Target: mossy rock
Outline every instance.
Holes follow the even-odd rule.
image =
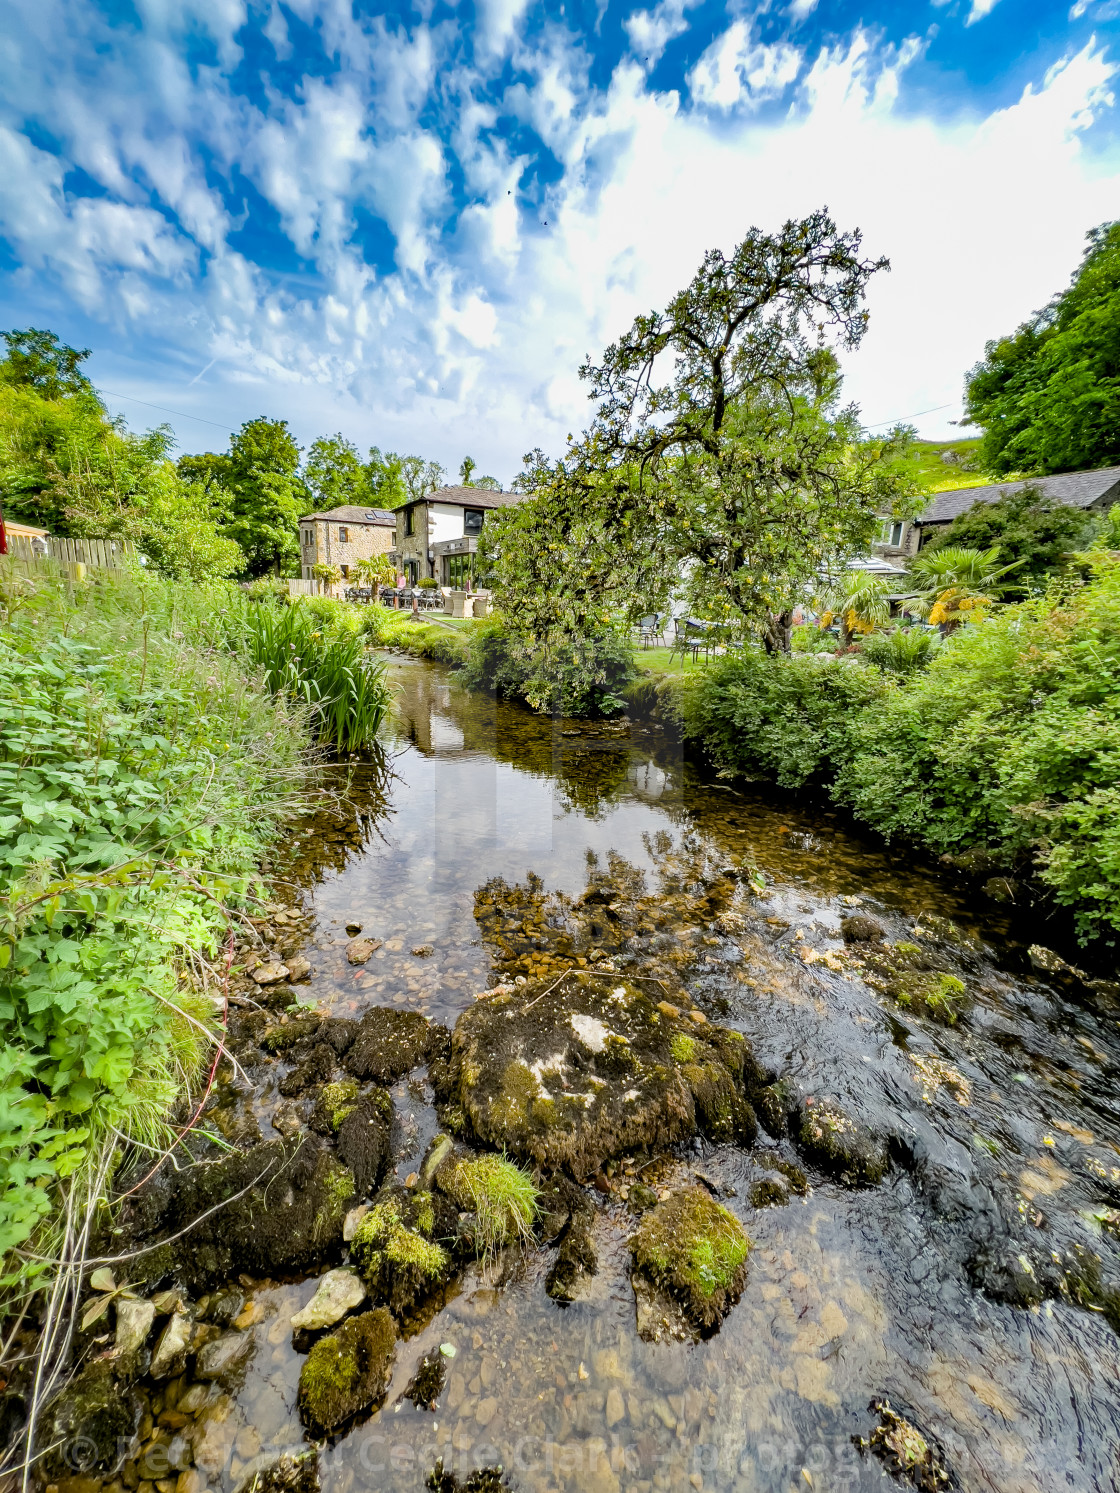
[[[800,1150],[826,1173],[848,1186],[856,1187],[876,1185],[886,1173],[888,1159],[885,1146],[863,1125],[848,1115],[834,1099],[809,1096],[802,1100],[794,1121],[794,1138]]]
[[[356,1199],[354,1178],[319,1137],[310,1135],[274,1140],[175,1172],[167,1167],[123,1207],[120,1222],[125,1233],[114,1240],[122,1250],[182,1232],[169,1247],[176,1272],[191,1287],[201,1287],[245,1272],[256,1276],[311,1274],[340,1257],[344,1217]]]
[[[420,1304],[446,1283],[451,1273],[452,1257],[444,1242],[455,1236],[458,1215],[447,1199],[433,1193],[394,1187],[383,1193],[360,1223],[350,1245],[351,1259],[368,1286],[372,1299],[387,1304],[395,1316],[402,1320],[414,1313]]]
[[[630,1242],[635,1270],[646,1276],[655,1287],[673,1297],[698,1328],[705,1332],[715,1328],[739,1298],[745,1283],[750,1242],[739,1220],[698,1185],[679,1190],[646,1214]]]
[[[425,1480],[425,1488],[431,1493],[505,1493],[506,1485],[503,1469],[500,1465],[477,1468],[461,1477],[451,1469],[446,1470],[441,1458]]]
[[[891,946],[869,952],[864,961],[869,973],[869,983],[881,990],[902,1007],[946,1025],[954,1025],[967,1005],[966,987],[958,977],[938,965],[936,957],[917,944],[903,941]]]
[[[337,1156],[353,1175],[357,1196],[364,1198],[380,1183],[392,1155],[391,1134],[393,1114],[392,1100],[384,1090],[376,1089],[363,1095],[353,1107],[348,1109],[338,1128]]]
[[[353,1040],[345,1052],[343,1062],[348,1072],[360,1079],[371,1079],[383,1084],[390,1084],[436,1055],[448,1040],[446,1029],[430,1022],[419,1013],[375,1006],[363,1015]]]
[[[882,941],[885,935],[884,927],[876,919],[864,914],[852,914],[841,919],[841,933],[846,944],[863,943],[876,943]]]
[[[491,996],[465,1011],[456,1024],[443,1094],[446,1107],[457,1106],[474,1138],[519,1158],[584,1179],[612,1157],[641,1148],[664,1148],[703,1131],[718,1140],[752,1141],[758,1129],[743,1087],[747,1075],[758,1078],[748,1044],[741,1035],[710,1024],[697,1024],[620,976],[594,977],[581,972]]]
[[[286,1022],[268,1028],[261,1042],[261,1047],[274,1054],[279,1054],[287,1051],[303,1040],[317,1034],[323,1020],[320,1014],[314,1013],[306,1016],[292,1018]]]
[[[253,1459],[243,1471],[234,1493],[320,1493],[320,1479],[317,1449],[308,1448],[299,1452],[277,1454],[266,1452]]]
[[[43,1461],[49,1477],[73,1477],[75,1473],[115,1474],[131,1450],[143,1408],[135,1391],[120,1384],[107,1361],[95,1361],[77,1375],[46,1409],[37,1437],[37,1444],[47,1453]]]
[[[879,1415],[879,1423],[865,1445],[882,1460],[888,1472],[901,1481],[923,1493],[940,1493],[953,1487],[953,1481],[944,1461],[942,1451],[908,1419],[896,1411],[887,1400],[872,1400],[869,1409]]]
[[[293,1067],[279,1083],[279,1093],[285,1097],[293,1097],[302,1093],[305,1089],[324,1084],[331,1078],[335,1064],[335,1055],[333,1049],[325,1043],[316,1043],[311,1052]]]
[[[360,1091],[359,1083],[350,1077],[340,1081],[324,1084],[315,1096],[315,1106],[309,1121],[310,1127],[322,1136],[336,1135],[342,1123],[356,1105]]]
[[[302,1368],[299,1381],[298,1399],[300,1414],[313,1434],[330,1434],[380,1403],[387,1391],[397,1332],[390,1313],[382,1307],[349,1319],[335,1332],[327,1335],[314,1344]]]
[[[548,1296],[563,1305],[568,1305],[580,1299],[588,1284],[598,1271],[598,1258],[592,1235],[594,1211],[590,1207],[574,1212],[559,1247],[557,1258],[547,1276],[545,1288]]]
[[[528,1240],[538,1212],[539,1192],[531,1176],[507,1158],[491,1154],[476,1156],[454,1151],[435,1171],[435,1185],[460,1209],[474,1217],[472,1229],[478,1253],[487,1254],[509,1243]]]

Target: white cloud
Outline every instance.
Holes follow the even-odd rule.
[[[998,2],[998,0],[972,0],[972,5],[968,16],[965,22],[966,26],[970,26],[990,13]]]
[[[669,41],[687,30],[686,11],[701,0],[661,0],[653,9],[634,11],[623,23],[633,51],[643,64],[656,65]]]
[[[757,104],[780,96],[797,77],[802,61],[801,51],[786,43],[766,45],[753,41],[751,24],[739,19],[704,52],[688,79],[693,97],[700,103],[728,110],[740,103]]]
[[[683,24],[684,5],[668,0],[627,20],[633,51],[596,90],[581,40],[554,24],[526,42],[520,6],[492,12],[491,23],[517,80],[497,100],[479,80],[489,60],[464,62],[454,26],[398,28],[356,19],[348,0],[285,0],[284,13],[320,27],[339,60],[331,77],[308,77],[292,98],[273,90],[258,104],[233,94],[224,65],[187,69],[177,39],[189,22],[211,34],[217,56],[236,57],[240,8],[230,0],[184,7],[147,0],[147,30],[111,31],[95,10],[65,0],[43,0],[4,41],[9,112],[0,114],[0,227],[22,266],[13,282],[23,320],[71,304],[112,327],[98,340],[93,370],[111,388],[232,424],[266,410],[288,418],[303,439],[341,427],[358,442],[424,451],[455,467],[465,449],[506,480],[532,445],[555,449],[590,413],[576,367],[689,279],[707,247],[731,248],[753,222],[767,229],[827,202],[841,226],[862,225],[868,254],[889,253],[894,269],[871,287],[872,331],[850,364],[848,390],[874,423],[952,401],[987,338],[1009,329],[1068,280],[1087,227],[1114,215],[1120,180],[1118,153],[1089,154],[1080,138],[1111,104],[1115,66],[1092,44],[1048,70],[1012,104],[989,115],[934,119],[905,100],[906,74],[923,45],[915,38],[893,49],[864,31],[812,54],[786,43],[761,46],[745,19],[733,20],[694,66],[688,97],[652,90],[643,62]],[[229,240],[240,221],[219,186],[237,167],[273,206],[309,273],[286,276],[251,263]],[[360,211],[385,220],[395,246],[395,270],[366,265],[352,237]],[[533,202],[530,148],[498,132],[510,116],[546,141],[560,173]],[[117,349],[139,350],[155,327],[169,352],[144,382]],[[49,122],[62,154],[32,146],[21,126],[36,115]],[[80,164],[106,195],[68,192],[67,169]],[[782,117],[762,122],[751,110],[762,100],[781,101]],[[218,433],[183,422],[184,443],[212,442]],[[275,44],[286,45],[275,7],[268,25]],[[927,428],[941,435],[949,409]]]

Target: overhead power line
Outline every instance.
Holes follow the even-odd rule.
[[[159,406],[130,395],[126,395],[103,389],[102,392],[113,398],[129,400],[160,412],[166,413],[208,424],[232,434],[232,428],[196,415]]]
[[[895,425],[902,421],[919,417],[924,414],[936,412],[953,406],[954,401],[939,406],[902,416],[874,423],[865,428],[871,429],[878,428],[883,425]]]

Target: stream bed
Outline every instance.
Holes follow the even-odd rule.
[[[545,1293],[556,1250],[540,1243],[468,1265],[399,1339],[383,1405],[320,1447],[323,1493],[420,1490],[438,1460],[465,1485],[476,1469],[501,1465],[507,1485],[529,1493],[669,1489],[828,1492],[897,1486],[1023,1492],[1120,1487],[1120,1254],[1120,1115],[1115,1102],[1120,1008],[1111,989],[1047,982],[1027,953],[1047,938],[928,866],[856,837],[841,817],[717,782],[686,763],[672,740],[629,724],[553,722],[460,689],[442,666],[403,661],[392,668],[400,696],[386,763],[355,768],[349,808],[309,818],[274,872],[291,883],[290,910],[263,930],[273,957],[310,961],[295,997],[330,1017],[358,1018],[373,1005],[416,1012],[448,1028],[498,981],[549,981],[567,968],[621,970],[745,1038],[791,1114],[827,1094],[883,1145],[883,1180],[855,1187],[796,1142],[796,1125],[767,1124],[753,1146],[696,1137],[657,1152],[618,1156],[585,1186],[598,1268],[567,1306]],[[245,1339],[227,1371],[147,1380],[137,1449],[104,1484],[148,1493],[234,1493],[277,1453],[307,1445],[296,1394],[306,1350],[290,1320],[313,1296],[316,1280],[242,1277],[229,1281],[224,1325]],[[638,1197],[688,1184],[701,1186],[741,1221],[751,1242],[742,1296],[711,1335],[684,1341],[639,1336],[629,1248]],[[224,1071],[206,1118],[233,1143],[299,1133],[307,1108],[280,1093],[286,1065]],[[411,1186],[440,1122],[424,1064],[392,1081],[392,1152],[385,1179]],[[875,1402],[887,1402],[932,1448],[928,1466],[874,1453]],[[430,1397],[404,1395],[422,1364],[436,1365]],[[360,965],[346,957],[355,928],[378,945]],[[875,938],[852,939],[857,918],[879,925]]]

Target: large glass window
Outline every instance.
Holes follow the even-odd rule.
[[[472,573],[472,557],[468,555],[453,555],[446,558],[447,585],[456,590],[465,590]]]
[[[482,511],[467,509],[464,513],[464,535],[478,535],[482,530],[484,515]]]

